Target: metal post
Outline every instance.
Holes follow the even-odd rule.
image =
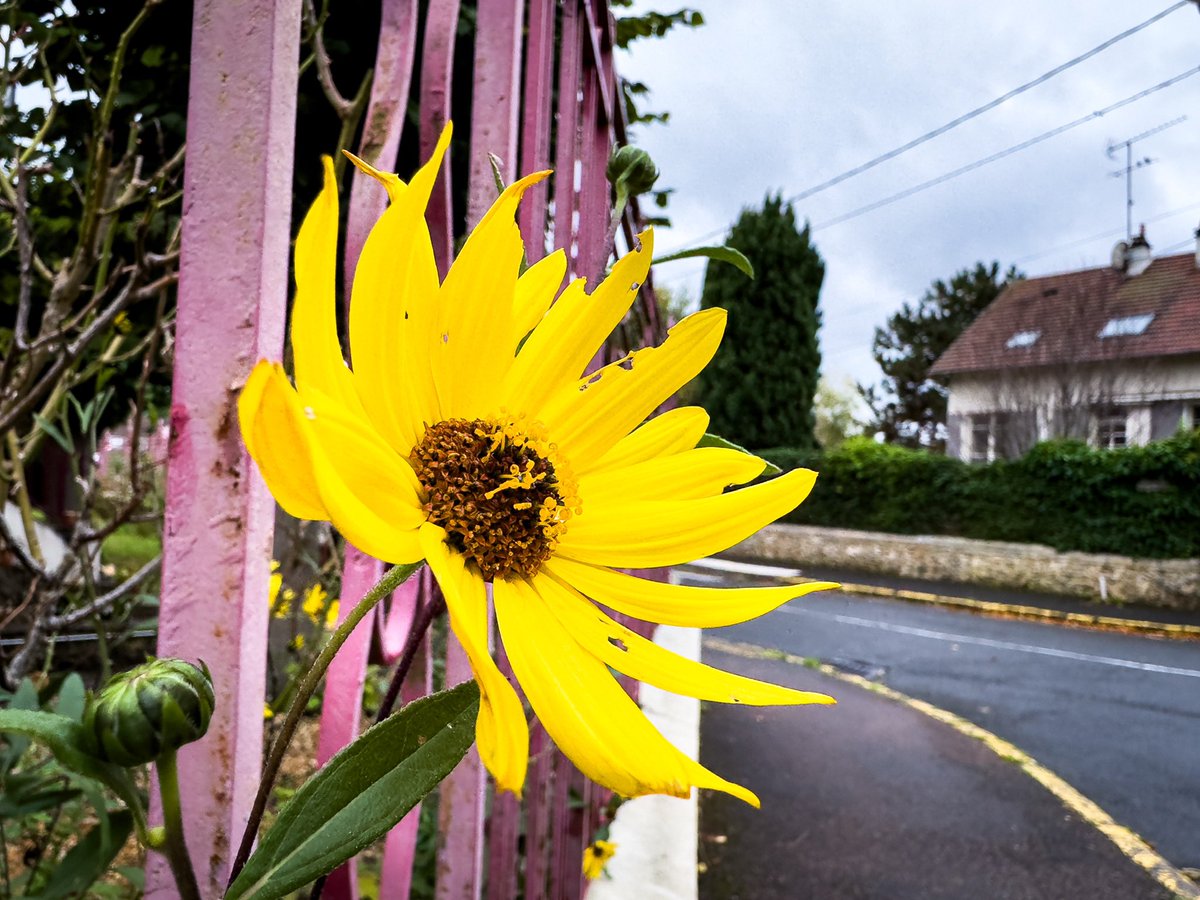
[[[158,653],[205,660],[212,672],[219,702],[206,738],[181,750],[179,763],[188,787],[183,799],[186,835],[203,896],[217,899],[223,892],[231,845],[239,839],[260,774],[267,629],[267,586],[275,505],[243,448],[236,422],[235,399],[256,359],[280,356],[285,318],[300,19],[299,0],[198,0],[194,8],[181,264],[172,399]],[[155,856],[148,868],[147,897],[175,896],[169,870]]]

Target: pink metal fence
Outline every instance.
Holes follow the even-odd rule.
[[[208,661],[222,702],[206,739],[183,750],[191,784],[184,800],[189,842],[205,896],[218,897],[259,776],[267,619],[265,596],[274,506],[239,443],[233,410],[237,391],[256,358],[280,356],[284,323],[300,0],[197,0],[195,10],[184,235],[168,483],[160,652]],[[553,166],[556,177],[529,190],[519,217],[531,264],[553,246],[567,251],[570,274],[597,278],[613,249],[606,240],[611,196],[603,171],[611,146],[624,137],[613,58],[614,25],[605,0],[479,0],[476,11],[466,217],[472,226],[496,196],[488,152],[500,157],[502,178]],[[603,821],[609,795],[583,778],[534,724],[525,802],[492,794],[474,751],[441,787],[437,887],[438,898],[576,898],[582,894],[581,853]],[[458,0],[382,0],[375,76],[358,153],[383,168],[393,168],[414,81],[418,81],[420,147],[426,157],[451,112],[455,47],[461,11]],[[397,591],[387,612],[365,619],[329,671],[317,754],[322,762],[357,735],[367,660],[372,650],[387,663],[396,660],[420,603],[430,602],[435,588],[427,575]],[[415,810],[387,838],[379,900],[408,898],[419,811]],[[350,191],[345,262],[347,285],[368,230],[386,202],[381,189],[355,172]],[[440,268],[448,268],[455,236],[449,161],[432,196],[428,217]],[[348,610],[380,575],[382,564],[349,547],[344,565],[341,609]],[[328,879],[325,897],[357,897],[353,862]],[[445,668],[450,683],[471,677],[463,652],[451,641]],[[429,690],[429,658],[413,668],[403,695],[408,699]],[[658,311],[648,290],[638,318],[646,339],[659,335]],[[166,868],[150,869],[147,895],[172,896]],[[632,239],[636,210],[622,223],[625,242]]]

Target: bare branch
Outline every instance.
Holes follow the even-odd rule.
[[[331,67],[331,61],[324,43],[322,23],[318,20],[312,0],[303,0],[303,15],[305,23],[310,30],[310,39],[313,50],[313,57],[317,71],[318,80],[327,99],[339,117],[345,121],[354,106],[354,101],[346,99],[337,88],[334,82]]]
[[[12,407],[0,414],[0,430],[7,430],[22,416],[29,412],[57,381],[66,369],[95,337],[111,325],[116,316],[131,303],[154,296],[158,291],[175,283],[179,274],[172,272],[147,285],[134,289],[132,284],[127,285],[113,302],[93,321],[89,327],[59,353],[54,363],[43,373],[41,377]]]
[[[161,566],[161,554],[144,565],[120,585],[86,605],[60,616],[51,616],[46,619],[46,628],[52,632],[75,624],[91,616],[103,613],[116,602],[128,596],[143,582]]]
[[[32,290],[32,272],[33,242],[28,215],[28,180],[23,161],[17,160],[15,176],[16,184],[13,214],[19,257],[18,306],[14,331],[14,345],[19,350],[25,350],[28,336],[28,318],[30,310]]]

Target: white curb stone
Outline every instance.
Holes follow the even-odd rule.
[[[620,806],[611,828],[610,839],[618,845],[615,856],[607,863],[607,873],[592,883],[587,895],[588,900],[694,900],[698,897],[697,861],[698,807],[694,790],[690,798],[684,799],[655,795],[636,798]],[[674,694],[643,684],[640,691],[641,705],[647,716],[669,741],[693,759],[699,759],[700,704],[698,700]],[[701,635],[698,629],[659,625],[655,639],[656,643],[686,658],[698,661],[701,651]]]

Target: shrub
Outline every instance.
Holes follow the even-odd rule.
[[[1109,553],[1156,558],[1200,557],[1200,432],[1191,432],[1142,447],[1098,451],[1074,440],[1039,443],[1021,459],[976,466],[931,453],[856,438],[827,453],[789,448],[769,449],[760,454],[785,470],[800,467],[814,468],[821,474],[810,498],[787,517],[789,522],[906,534],[931,534],[1046,544],[1062,551]]]

